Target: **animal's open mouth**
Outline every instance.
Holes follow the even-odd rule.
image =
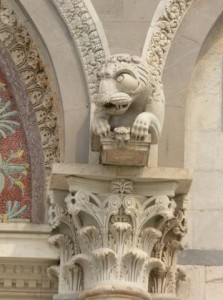
[[[103,106],[108,114],[113,115],[121,115],[125,113],[127,111],[133,100],[128,94],[121,92],[111,94],[106,100],[108,101],[104,101]]]
[[[127,108],[129,104],[117,104],[117,105],[112,103],[108,103],[103,106],[108,109],[113,109],[114,108],[119,110],[126,109]]]

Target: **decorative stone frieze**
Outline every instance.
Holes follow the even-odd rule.
[[[179,241],[186,231],[186,226],[183,212],[176,206],[180,204],[174,200],[178,193],[186,194],[191,181],[189,173],[185,170],[176,171],[175,176],[171,176],[172,170],[167,169],[127,168],[84,165],[59,165],[54,165],[51,184],[52,190],[50,212],[50,224],[55,234],[50,238],[50,242],[58,246],[60,250],[60,265],[51,267],[48,272],[59,277],[59,295],[69,294],[78,299],[130,299],[149,299],[159,293],[176,297],[176,283],[180,274],[177,268],[177,253],[182,247]]]
[[[166,294],[173,295],[175,294],[179,280],[184,280],[186,276],[184,270],[177,266],[177,260],[179,252],[183,250],[183,246],[181,242],[182,237],[184,237],[187,232],[187,224],[184,213],[182,209],[177,208],[174,214],[174,218],[163,223],[159,229],[162,233],[162,235],[155,245],[153,252],[154,256],[161,259],[165,264],[165,271],[162,273],[154,272],[150,282],[150,292],[156,295]]]
[[[98,84],[97,73],[101,68],[102,64],[110,53],[106,37],[99,20],[90,1],[86,0],[53,0],[58,10],[65,22],[67,26],[71,36],[76,46],[80,56],[82,62],[88,88],[89,94],[90,99],[93,99],[94,95],[98,90]]]
[[[26,224],[0,223],[0,251],[1,255],[0,260],[0,299],[32,300],[37,299],[51,300],[58,288],[58,283],[56,278],[49,278],[47,271],[50,266],[58,261],[58,253],[56,248],[51,246],[48,242],[48,239],[50,235],[50,229],[48,225],[39,225],[27,223]]]
[[[49,267],[49,263],[37,263],[24,261],[22,260],[14,262],[10,261],[0,260],[0,297],[4,292],[9,294],[9,292],[14,293],[18,292],[18,294],[23,292],[28,293],[33,293],[38,294],[38,290],[41,291],[39,294],[40,295],[51,293],[51,296],[56,292],[57,288],[57,281],[54,279],[49,279],[47,274],[47,270]]]
[[[143,48],[142,59],[147,62],[151,70],[152,75],[156,81],[161,81],[163,71],[168,53],[175,35],[184,17],[194,0],[167,0],[161,2],[157,10],[153,20],[152,25],[149,29],[145,43]]]
[[[42,148],[43,148],[45,159],[45,165],[48,170],[52,163],[53,162],[59,162],[59,134],[57,122],[57,118],[55,109],[54,96],[49,81],[46,69],[38,51],[37,47],[25,26],[17,16],[11,7],[9,1],[2,0],[0,4],[0,40],[2,44],[7,50],[11,57],[20,75],[21,80],[23,81],[27,91],[30,100],[35,112],[36,119],[41,137]]]

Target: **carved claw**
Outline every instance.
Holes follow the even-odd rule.
[[[99,136],[108,136],[110,132],[110,126],[107,120],[105,119],[101,119],[97,118],[92,121],[92,129],[93,133]]]
[[[149,129],[151,122],[151,118],[149,117],[147,112],[146,112],[139,114],[136,118],[133,124],[131,131],[131,135],[132,135],[134,139],[139,140],[144,139],[148,134]]]
[[[151,113],[147,112],[143,112],[137,116],[134,122],[131,130],[131,134],[134,139],[139,140],[143,140],[147,136],[150,129],[151,129],[152,135],[156,134],[155,135],[155,137],[153,136],[152,139],[157,141],[160,134],[160,125],[158,120],[156,116]]]

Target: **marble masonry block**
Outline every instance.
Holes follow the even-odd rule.
[[[70,294],[60,294],[54,295],[53,300],[77,300],[79,299],[79,295],[74,295],[74,293]]]
[[[199,53],[200,48],[197,42],[180,35],[176,35],[176,36],[172,43],[170,51],[167,57],[167,60],[165,64],[165,68],[167,68],[171,66],[172,65],[179,63],[183,60],[189,55],[194,54],[196,57]]]
[[[149,0],[151,1],[145,0],[139,0],[141,1],[135,0],[124,0],[124,16],[125,20],[132,21],[151,21],[158,5],[159,3],[159,1],[155,0]]]
[[[140,192],[143,196],[145,193],[143,186],[150,186],[150,195],[154,194],[163,194],[165,190],[166,195],[172,196],[176,195],[187,194],[192,182],[192,173],[189,169],[169,168],[128,167],[95,165],[81,164],[63,164],[57,163],[52,166],[51,184],[50,189],[57,190],[68,191],[71,184],[73,181],[73,185],[80,189],[92,189],[92,193],[98,191],[108,193],[110,190],[110,181],[116,178],[132,180],[135,185],[134,190],[136,193]],[[93,180],[94,182],[102,180],[103,185],[100,185],[100,189],[95,185],[83,184],[85,179]],[[67,180],[69,177],[69,186]],[[162,188],[160,183],[164,184]],[[175,192],[172,191],[174,187]]]
[[[111,53],[128,53],[134,55],[141,55],[141,54],[148,29],[150,23],[145,21],[146,22],[141,22],[137,21],[133,22],[125,21],[127,22],[122,22],[120,27],[120,22],[104,21],[103,23],[106,34],[110,43],[110,49]],[[131,37],[134,36],[134,39]]]
[[[181,300],[181,298],[176,296],[177,295],[172,295],[156,294],[152,294],[152,300]]]
[[[190,12],[185,16],[179,29],[179,34],[189,38],[194,41],[198,43],[202,44],[207,34],[211,27],[214,23],[217,17],[215,13],[215,17],[212,16],[207,13],[208,14],[205,14],[200,11],[198,5],[197,7],[191,8]],[[203,1],[200,1],[200,2],[202,6]],[[196,19],[196,23],[192,21]],[[219,8],[219,15],[221,11]]]
[[[211,266],[206,268],[206,300],[222,300],[223,298],[223,267],[221,266],[211,267]]]
[[[187,212],[190,216],[190,223],[187,225],[193,229],[192,245],[191,248],[194,249],[218,250],[223,250],[223,236],[222,234],[223,228],[222,209],[216,210],[218,209],[212,210],[209,209],[205,210],[191,210]]]
[[[178,296],[179,294],[181,300],[204,300],[206,299],[205,290],[205,267],[201,266],[186,266],[185,265],[184,270],[186,274],[186,280],[180,282],[178,290]],[[215,300],[215,298],[213,298],[209,300]]]
[[[0,254],[1,258],[5,258],[12,259],[19,258],[23,259],[36,260],[38,259],[42,261],[43,260],[55,261],[58,259],[59,255],[58,251],[48,243],[48,237],[49,239],[51,229],[48,225],[26,224],[7,223],[7,224],[2,223],[0,226],[0,241],[1,239],[0,248]]]
[[[185,159],[187,167],[193,168],[200,172],[203,170],[205,172],[220,172],[222,169],[222,155],[220,154],[222,147],[222,133],[217,131],[213,131],[209,130],[210,131],[187,131],[186,134],[187,139],[186,144],[187,148],[189,149],[186,153]]]
[[[216,18],[217,20],[217,16],[221,13],[222,9],[222,0],[215,0],[213,1],[213,5],[210,5],[210,1],[209,0],[205,0],[199,1],[201,0],[195,0],[193,4],[193,8],[197,10],[201,13],[205,15],[210,18]]]
[[[110,165],[137,166],[147,166],[148,164],[149,155],[151,139],[150,135],[143,141],[129,140],[129,141],[124,148],[118,144],[117,144],[116,140],[109,138],[101,138],[101,163],[106,165],[106,164]]]
[[[64,117],[65,115],[65,123],[64,150],[65,162],[71,162],[75,161],[80,163],[84,163],[88,161],[89,137],[89,130],[88,132],[89,125],[88,112],[80,107],[73,110],[71,109],[65,112]],[[70,137],[71,135],[75,137],[72,140]]]
[[[102,21],[104,20],[109,21],[122,21],[124,16],[124,7],[123,0],[111,0],[107,1],[97,0],[92,0],[92,4],[93,4],[95,9]]]
[[[163,78],[164,90],[167,91],[168,95],[174,94],[188,87],[190,80],[191,73],[193,70],[194,63],[195,63],[197,58],[197,54],[196,50],[193,52],[188,52],[188,54],[182,57],[183,58],[179,61],[174,62],[165,68],[163,74]]]
[[[0,299],[25,300],[32,300],[36,299],[51,300],[53,296],[57,291],[57,281],[55,277],[48,277],[47,271],[50,266],[58,263],[59,253],[57,249],[48,243],[48,239],[50,236],[50,227],[47,225],[6,223],[4,224],[0,224],[0,271]]]
[[[167,166],[182,167],[184,163],[184,139],[182,133],[184,126],[183,119],[184,121],[184,108],[176,106],[166,106],[166,117],[162,134],[159,145],[159,165],[163,166]],[[173,124],[176,124],[173,131]]]
[[[203,171],[194,171],[193,181],[190,192],[190,196],[191,200],[189,204],[190,209],[201,210],[218,210],[223,209],[223,203],[222,199],[223,191],[223,184],[222,186],[223,178],[223,171],[207,170]]]

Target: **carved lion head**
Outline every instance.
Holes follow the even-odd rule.
[[[98,106],[103,106],[107,113],[111,115],[119,115],[123,114],[127,111],[131,104],[140,93],[148,89],[148,71],[146,70],[146,66],[141,63],[141,59],[135,56],[131,56],[127,54],[122,54],[120,55],[114,55],[109,57],[105,62],[101,70],[98,74],[98,78],[100,81],[99,87],[99,91],[93,102]]]

